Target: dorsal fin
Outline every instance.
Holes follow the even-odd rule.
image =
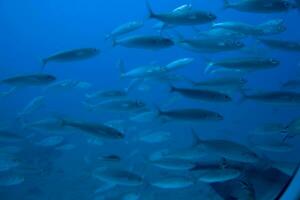
[[[193,146],[195,146],[200,144],[204,141],[200,139],[196,131],[194,130],[196,129],[191,128],[191,131],[193,139]]]

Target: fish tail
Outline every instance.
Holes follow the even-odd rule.
[[[214,65],[215,64],[211,61],[209,61],[206,66],[204,70],[204,73],[207,74],[211,73],[212,72],[212,68]]]
[[[149,1],[146,1],[146,6],[148,13],[148,17],[151,18],[155,18],[155,16],[156,16],[151,7]]]
[[[158,105],[155,105],[155,106],[158,116],[161,116],[163,113],[161,109]]]

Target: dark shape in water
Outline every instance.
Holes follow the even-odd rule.
[[[176,92],[182,95],[183,96],[193,99],[210,102],[228,102],[232,101],[231,97],[228,95],[220,92],[209,90],[194,89],[184,88],[179,88],[172,86],[171,87],[170,91],[172,92]]]
[[[222,115],[218,113],[212,111],[201,109],[193,108],[195,109],[176,109],[167,111],[163,111],[158,108],[158,113],[159,117],[165,117],[168,119],[178,120],[183,121],[220,121],[224,119]]]
[[[99,54],[99,49],[95,48],[79,48],[81,49],[77,49],[61,52],[57,53],[48,57],[43,59],[42,61],[43,63],[43,68],[45,67],[47,63],[52,62],[68,62],[73,61],[82,60],[90,58]]]
[[[269,13],[286,12],[290,10],[291,9],[297,8],[297,5],[287,0],[239,0],[241,1],[235,3],[231,3],[227,0],[223,0],[225,9],[230,8],[243,12],[260,13]]]
[[[129,48],[140,48],[144,49],[157,50],[170,47],[174,45],[174,42],[170,39],[164,37],[158,36],[131,36],[126,38],[118,40],[113,40],[113,46],[119,45],[122,46]]]
[[[300,42],[292,41],[283,40],[269,39],[259,39],[259,41],[263,43],[265,45],[271,48],[287,51],[289,51],[300,52]]]
[[[0,83],[16,86],[38,86],[47,85],[55,81],[56,79],[56,77],[52,75],[46,74],[31,74],[29,75],[20,75],[4,79],[0,81]]]

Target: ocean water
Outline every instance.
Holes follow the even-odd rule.
[[[290,1],[292,8],[283,12],[261,13],[240,11],[236,9],[225,8],[222,0],[201,1],[191,0],[160,1],[152,0],[148,2],[155,13],[166,13],[174,17],[198,10],[213,13],[218,19],[202,24],[178,25],[178,18],[172,26],[159,30],[153,27],[161,20],[149,17],[145,1],[131,0],[124,1],[66,0],[39,1],[35,0],[0,0],[1,47],[0,62],[0,200],[7,200],[86,200],[125,200],[246,199],[274,200],[294,174],[299,161],[299,107],[300,66],[299,57],[300,46],[299,11],[294,1]],[[270,20],[281,20],[286,30],[277,34],[258,36],[244,33],[239,40],[222,34],[219,39],[202,36],[197,32],[211,30],[213,24],[229,21],[251,24],[255,27]],[[209,41],[221,46],[229,42],[243,42],[246,47],[230,51],[208,52],[212,48],[204,45],[206,52],[196,52],[183,48],[184,41],[189,39]],[[159,42],[147,43],[152,49],[145,49],[145,44],[137,48],[128,48],[119,44],[124,39],[138,35],[167,38],[174,44],[167,48],[153,49]],[[219,71],[204,73],[209,62],[225,59],[236,61],[249,57],[257,62],[248,64],[248,68],[235,64],[236,70]],[[70,58],[65,57],[51,60],[43,67],[42,60],[55,54],[85,48],[96,48],[100,53],[89,58],[77,60],[74,51]],[[104,39],[117,27],[131,21],[143,22],[143,26],[113,39]],[[242,88],[241,81],[225,88],[224,83],[214,88],[206,86],[197,87],[190,83],[217,79],[221,80],[230,79],[246,81]],[[48,84],[31,85],[28,75],[49,74],[57,79]],[[257,60],[280,61],[278,66],[260,70],[252,69],[259,65]],[[120,96],[103,94],[101,98],[87,99],[90,93],[121,90]],[[145,66],[138,77],[125,77],[121,62],[126,72]],[[261,38],[285,41],[278,47],[263,45]],[[176,69],[168,69],[168,64],[187,57],[191,62],[181,65],[175,62]],[[289,80],[299,81],[292,87],[282,87]],[[191,8],[186,7],[174,14],[174,9],[191,3]],[[226,101],[217,94],[230,96],[231,101]],[[204,115],[203,111],[214,112],[212,117]],[[218,64],[214,69],[225,69]],[[7,84],[7,79],[18,77]],[[151,69],[159,71],[151,75]],[[173,86],[177,92],[171,92]],[[287,50],[294,47],[294,51]]]

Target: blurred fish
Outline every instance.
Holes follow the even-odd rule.
[[[194,181],[189,178],[181,176],[168,176],[166,177],[162,177],[158,179],[155,181],[151,182],[151,185],[155,186],[162,189],[179,189],[188,187],[193,185],[194,183]]]
[[[8,96],[12,94],[16,91],[17,87],[13,87],[11,88],[7,91],[3,92],[0,92],[0,97],[4,97]]]
[[[143,184],[143,179],[138,175],[134,173],[122,169],[118,169],[108,168],[110,169],[104,168],[99,168],[95,170],[94,169],[93,176],[94,177],[102,181],[118,185],[129,186],[138,186],[142,184]]]
[[[73,128],[89,134],[96,137],[103,139],[123,139],[124,137],[124,135],[122,133],[115,129],[110,127],[103,124],[86,122],[80,121],[71,120],[67,119],[61,119],[61,124],[63,128],[64,126]]]
[[[118,45],[129,48],[147,49],[152,50],[158,50],[166,48],[168,48],[174,45],[174,42],[170,39],[159,36],[132,36],[118,40],[113,40],[113,46],[117,46]]]
[[[214,90],[229,91],[240,90],[244,87],[247,82],[246,80],[242,78],[228,77],[222,77],[218,78],[213,78],[201,81],[195,82],[197,81],[189,81],[192,82],[193,86],[197,87],[206,88]]]
[[[125,100],[119,99],[115,99],[117,100],[110,100],[104,101],[94,105],[85,102],[83,103],[89,111],[106,111],[125,112],[135,112],[140,111],[145,109],[146,107],[145,103],[142,102],[137,100],[136,101],[123,99]]]
[[[64,139],[64,137],[60,136],[52,136],[45,138],[35,144],[37,145],[45,147],[51,147],[56,146],[62,143]]]
[[[260,142],[258,143],[252,142],[253,146],[254,147],[261,150],[268,152],[283,153],[290,152],[294,149],[292,145],[282,142],[268,142],[264,143]]]
[[[273,104],[290,105],[296,105],[300,104],[300,93],[284,91],[275,91],[273,92],[262,92],[255,94],[248,95],[243,92],[241,101],[248,100],[252,100],[269,104]]]
[[[171,86],[170,92],[173,92],[178,93],[183,96],[189,98],[202,101],[214,103],[221,102],[225,103],[226,102],[231,102],[232,100],[232,98],[228,95],[227,94],[211,90],[199,89],[182,88],[178,88],[174,86]]]
[[[100,52],[100,50],[95,48],[82,48],[78,49],[75,49],[67,51],[55,53],[55,54],[43,59],[42,58],[43,68],[50,62],[66,62],[82,60],[90,58],[95,56],[99,54]]]
[[[196,176],[199,181],[207,183],[223,182],[234,179],[235,179],[242,175],[240,174],[242,173],[240,169],[233,168],[225,166],[225,167],[220,166],[216,165],[201,166],[201,164],[190,170],[193,172],[194,176]]]
[[[85,96],[88,101],[91,100],[100,100],[111,99],[109,100],[116,99],[120,99],[127,98],[127,93],[125,91],[121,90],[107,90],[105,91],[98,91],[94,93],[90,93],[85,95]]]
[[[248,35],[242,34],[244,33],[239,33],[239,32],[223,28],[213,28],[213,29],[206,31],[197,31],[198,37],[202,37],[210,39],[221,40],[239,40],[243,39]]]
[[[244,71],[254,71],[258,70],[271,69],[276,67],[280,65],[280,61],[272,58],[256,57],[250,57],[248,58],[231,58],[218,61],[212,61],[208,63],[206,69],[205,68],[205,73],[209,72],[212,68],[217,66],[230,69]]]
[[[201,53],[217,53],[229,51],[239,50],[245,47],[245,46],[241,41],[237,40],[231,40],[217,39],[219,40],[214,39],[210,39],[206,38],[202,39],[198,38],[199,39],[181,39],[176,42],[177,45],[185,49]]]
[[[283,89],[290,90],[296,90],[300,89],[300,80],[289,80],[285,82],[281,85],[282,90]]]
[[[283,20],[279,19],[273,19],[275,20],[270,20],[261,24],[257,25],[252,25],[240,22],[231,21],[215,23],[212,27],[213,29],[211,30],[217,29],[217,30],[221,28],[222,29],[233,31],[237,33],[241,34],[245,36],[262,36],[273,35],[278,34],[283,32],[287,29],[286,28],[283,23]]]
[[[217,16],[210,12],[188,9],[182,9],[177,8],[177,10],[167,13],[163,13],[157,14],[153,12],[148,1],[146,1],[146,3],[149,15],[149,18],[151,18],[159,20],[165,23],[165,24],[180,25],[189,25],[187,26],[193,25],[197,25],[202,24],[209,23],[217,19]]]
[[[134,31],[139,29],[143,27],[144,23],[140,21],[130,21],[115,28],[111,33],[106,36],[106,39],[116,38],[123,35]]]
[[[178,109],[166,111],[163,111],[159,109],[157,110],[158,112],[158,116],[164,118],[172,120],[186,121],[190,122],[197,121],[219,121],[223,120],[223,116],[220,114],[212,111],[201,109],[195,108],[193,109]]]
[[[15,142],[19,142],[23,140],[24,138],[20,135],[10,131],[4,130],[0,130],[0,142],[7,142],[11,143],[10,142],[14,143]]]
[[[53,76],[48,74],[33,74],[29,75],[23,75],[15,76],[1,80],[0,79],[0,83],[9,85],[17,87],[32,86],[40,86],[47,85],[55,81],[56,79],[57,78]]]
[[[259,159],[258,155],[247,147],[241,144],[232,141],[219,139],[203,140],[199,139],[199,138],[195,132],[193,131],[194,136],[197,141],[199,149],[201,147],[203,151],[209,154],[216,155],[229,160],[247,163],[255,163],[259,161]]]
[[[76,80],[68,79],[66,80],[60,81],[52,84],[45,88],[45,91],[62,91],[74,89],[87,89],[91,87],[92,86],[88,83]]]
[[[271,123],[265,123],[260,125],[256,128],[254,129],[252,133],[258,135],[277,134],[280,133],[286,128],[286,125],[282,123],[278,123],[274,122],[275,123],[269,122]]]
[[[47,119],[43,119],[33,122],[28,122],[22,121],[22,125],[23,129],[34,129],[46,131],[58,131],[63,130],[63,128],[59,119],[55,118],[45,118]]]
[[[21,118],[27,115],[29,115],[34,112],[38,110],[44,105],[45,97],[43,96],[38,96],[31,100],[23,110],[22,112],[18,113],[18,118]]]
[[[4,174],[6,175],[1,175],[0,178],[0,186],[13,186],[18,185],[24,182],[24,177],[19,175],[11,174]]]
[[[229,3],[229,1],[227,0],[223,0],[224,4],[224,8],[228,9],[229,8],[237,10],[242,12],[259,13],[269,13],[286,12],[297,7],[293,2],[286,0],[241,0],[237,2],[233,3]]]
[[[300,42],[294,41],[281,40],[271,39],[261,39],[263,38],[257,40],[261,41],[260,42],[269,47],[273,49],[277,49],[285,51],[298,52],[300,51]]]

